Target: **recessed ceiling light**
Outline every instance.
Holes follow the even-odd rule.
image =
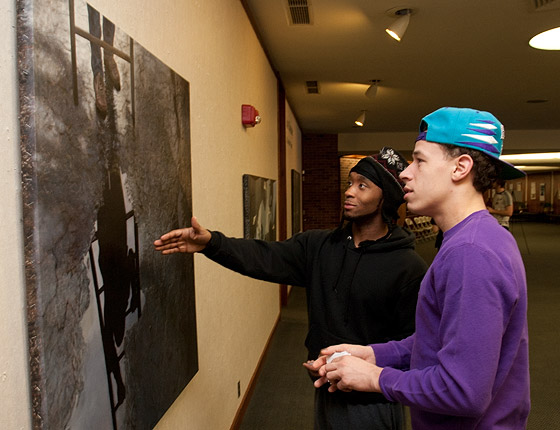
[[[541,33],[535,36],[529,41],[529,45],[534,48],[544,50],[560,50],[560,27],[558,27]]]

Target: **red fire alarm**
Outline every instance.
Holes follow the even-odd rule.
[[[261,118],[258,111],[254,107],[250,105],[242,104],[242,124],[246,127],[253,127],[261,122]]]

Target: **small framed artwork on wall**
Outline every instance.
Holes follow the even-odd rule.
[[[277,193],[275,180],[246,174],[243,177],[244,238],[260,239],[265,240],[272,241],[276,240],[276,214],[277,206],[276,197]]]

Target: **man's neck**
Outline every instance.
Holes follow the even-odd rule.
[[[367,240],[372,241],[380,239],[388,233],[388,227],[386,223],[380,217],[368,222],[353,221],[352,226],[352,233],[355,246],[358,247],[360,243]]]
[[[456,199],[450,198],[441,212],[433,215],[434,220],[440,229],[444,232],[458,224],[472,214],[486,208],[482,194],[477,192],[473,188],[473,192],[462,195],[460,199]]]

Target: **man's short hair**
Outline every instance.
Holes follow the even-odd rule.
[[[465,154],[470,156],[473,161],[473,166],[471,171],[473,174],[473,185],[477,191],[483,193],[492,187],[500,175],[501,171],[500,163],[493,158],[488,156],[482,152],[478,150],[453,145],[443,144],[439,144],[450,158],[455,158]]]

